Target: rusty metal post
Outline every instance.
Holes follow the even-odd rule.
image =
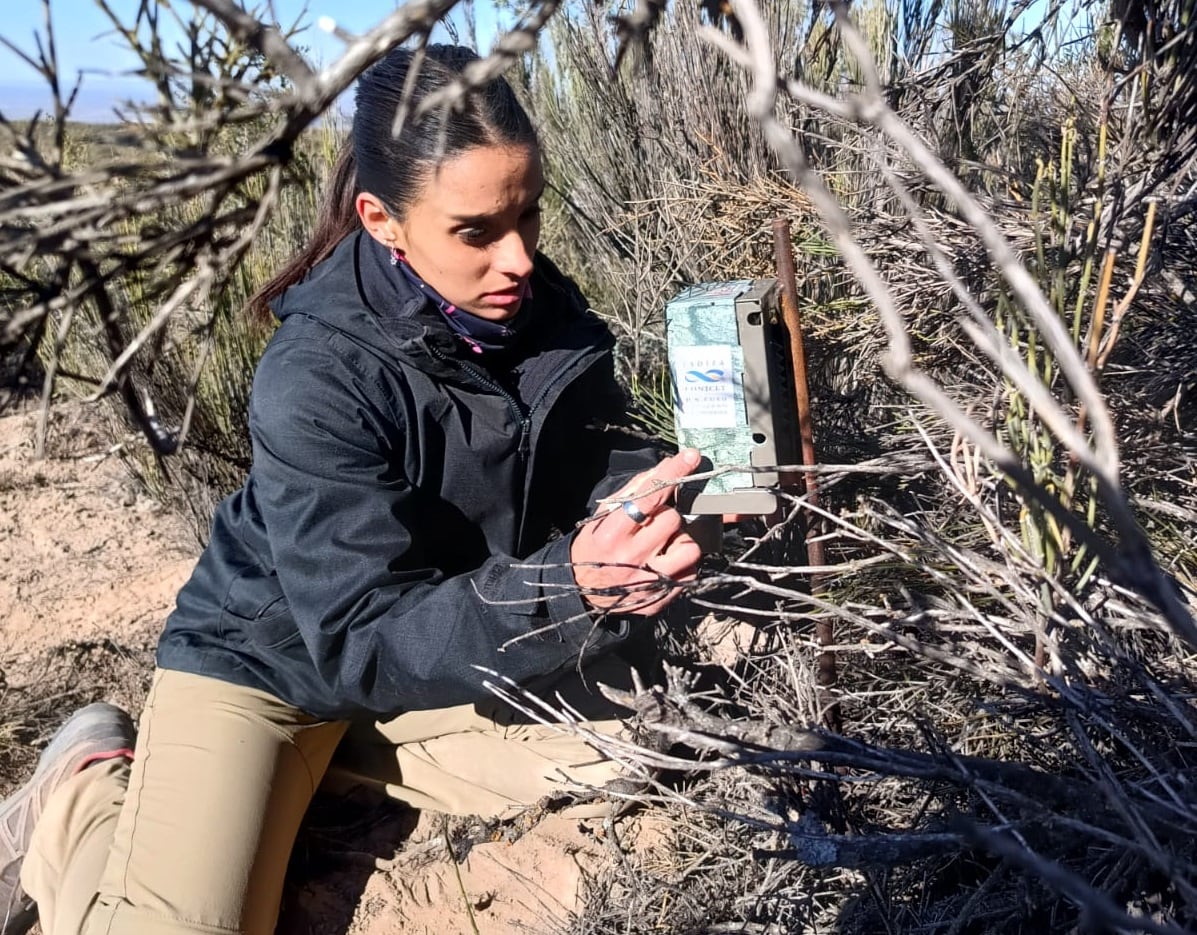
[[[775,259],[780,288],[783,319],[788,333],[800,434],[802,463],[807,466],[816,464],[813,425],[806,360],[797,295],[796,274],[789,220],[778,219],[773,222]],[[824,713],[824,723],[830,729],[838,732],[841,728],[840,708],[833,694],[837,681],[836,658],[833,650],[825,648],[817,655],[816,670],[819,703]],[[823,543],[816,535],[823,524],[812,510],[807,514],[806,531],[806,548],[809,565],[822,566],[826,563]],[[815,624],[816,639],[822,648],[834,645],[834,626],[830,620],[820,619]],[[806,500],[811,506],[818,507],[818,480],[814,471],[805,473]],[[823,575],[816,573],[810,577],[811,594],[816,594],[822,589]]]

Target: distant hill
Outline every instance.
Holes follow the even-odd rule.
[[[134,79],[89,78],[85,77],[71,114],[73,120],[85,123],[102,123],[117,122],[113,109],[129,99],[150,100],[149,85],[145,81]],[[42,83],[27,81],[0,81],[0,112],[9,120],[28,120],[39,110],[51,112],[52,106],[47,87]]]
[[[71,121],[85,124],[105,124],[118,122],[113,109],[131,100],[148,102],[153,100],[152,89],[147,81],[136,79],[96,79],[89,82],[86,78],[72,109]],[[28,121],[40,107],[43,114],[52,112],[51,100],[44,84],[0,81],[0,112],[6,120]],[[338,98],[336,106],[342,118],[351,115],[354,106],[351,89]]]

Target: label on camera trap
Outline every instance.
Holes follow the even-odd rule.
[[[675,390],[677,394],[678,424],[680,428],[733,428],[744,421],[740,414],[741,407],[737,399],[736,374],[731,347],[725,344],[679,347],[672,350]]]

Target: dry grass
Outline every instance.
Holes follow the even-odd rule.
[[[0,798],[5,797],[29,776],[40,752],[71,711],[95,701],[107,701],[133,712],[139,711],[148,688],[153,666],[153,647],[149,645],[128,646],[105,640],[98,642],[66,642],[34,658],[11,659],[8,670],[0,669]]]
[[[314,223],[324,182],[340,144],[343,129],[331,123],[306,135],[273,218],[255,239],[242,262],[228,276],[224,289],[205,307],[190,307],[173,316],[158,336],[153,355],[135,360],[131,371],[135,384],[153,400],[157,418],[171,432],[188,423],[187,440],[178,453],[166,458],[157,455],[132,425],[122,399],[108,394],[104,430],[133,475],[156,497],[189,516],[198,539],[205,539],[215,505],[242,482],[250,460],[246,410],[253,370],[273,328],[250,319],[243,310],[247,298],[301,247]],[[111,366],[98,307],[84,302],[71,314],[71,327],[61,345],[44,341],[38,353],[43,370],[55,362],[57,391],[68,397],[91,396]],[[169,265],[141,275],[123,277],[110,287],[123,313],[118,325],[124,342],[129,342],[153,319],[164,289],[179,281],[180,269]],[[69,168],[77,170],[114,159],[144,158],[122,142],[128,134],[120,127],[71,126],[66,136]],[[205,210],[204,199],[195,198],[162,215],[139,222],[159,230],[195,223]],[[243,140],[241,128],[211,142],[213,150],[234,153]],[[13,288],[5,301],[6,312],[19,310],[25,294]],[[61,327],[65,313],[54,313],[46,318],[51,335]],[[17,346],[5,359],[10,370],[25,349]],[[134,224],[120,234],[135,242],[140,235]],[[6,385],[14,385],[16,373],[7,375]]]
[[[658,338],[643,336],[679,279],[727,279],[769,271],[768,221],[788,217],[798,232],[799,278],[815,373],[817,442],[825,463],[891,458],[892,473],[843,478],[829,493],[822,522],[832,569],[812,597],[801,551],[767,545],[786,531],[774,528],[749,555],[710,572],[694,597],[697,606],[754,621],[757,638],[714,695],[679,678],[642,699],[644,720],[691,752],[676,759],[611,750],[645,764],[696,771],[690,781],[659,789],[678,824],[674,848],[649,865],[630,861],[606,884],[616,891],[575,928],[578,932],[853,931],[970,932],[1185,929],[1195,924],[1192,783],[1192,649],[1171,639],[1159,614],[1020,498],[1000,473],[931,412],[897,392],[882,371],[888,341],[857,283],[819,233],[806,197],[768,171],[769,160],[697,133],[682,147],[669,137],[673,112],[645,131],[650,104],[628,92],[591,127],[582,112],[548,130],[561,146],[584,139],[558,183],[590,230],[585,243],[597,292],[635,339],[624,347],[651,409],[668,390],[643,371],[659,364]],[[1073,335],[1098,377],[1122,441],[1122,476],[1162,568],[1191,610],[1194,602],[1194,343],[1187,337],[1197,317],[1191,268],[1195,187],[1192,108],[1138,97],[1094,59],[1073,58],[1052,72],[1035,67],[1033,43],[997,45],[979,20],[954,24],[957,55],[883,62],[891,102],[983,201]],[[906,314],[915,362],[978,422],[995,431],[1099,535],[1109,535],[1109,517],[1025,400],[965,334],[957,295],[927,248],[930,244],[1058,400],[1075,403],[1034,326],[1016,311],[975,232],[894,147],[846,120],[800,111],[785,117],[804,130],[807,155],[850,215],[854,234]],[[692,63],[709,63],[681,7],[653,49],[651,87],[658,105],[685,113]],[[803,726],[822,720],[812,689],[817,618],[835,622],[846,745]],[[580,23],[567,39],[568,78],[596,90],[604,41],[596,24]],[[607,182],[621,163],[655,169],[634,194]],[[1161,133],[1138,108],[1171,113],[1169,148],[1146,144]],[[1108,247],[1116,250],[1109,301],[1099,301],[1099,271]],[[844,78],[845,70],[798,54],[800,73]],[[1171,220],[1153,232],[1145,224],[1149,194]],[[1173,75],[1191,75],[1179,57],[1151,65]],[[1187,77],[1169,86],[1182,102],[1194,100]],[[711,101],[730,91],[713,69]],[[917,451],[926,456],[918,469],[895,459]],[[1118,330],[1110,320],[1134,292]],[[873,7],[855,11],[867,29]]]

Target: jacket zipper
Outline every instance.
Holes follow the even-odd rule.
[[[493,391],[504,399],[520,421],[520,437],[519,450],[521,461],[526,464],[530,453],[530,437],[533,415],[555,387],[566,377],[570,375],[576,364],[587,356],[590,349],[581,352],[566,362],[541,390],[537,397],[525,408],[516,397],[473,365],[467,362],[449,358],[430,344],[425,344],[431,354],[444,363],[459,368],[469,375],[475,384]]]
[[[522,464],[526,465],[529,451],[531,420],[531,408],[526,412],[517,398],[499,384],[489,379],[477,368],[466,362],[451,359],[430,344],[425,345],[433,356],[450,366],[459,368],[470,376],[475,384],[494,392],[507,402],[511,410],[518,418],[520,425],[519,457]]]
[[[577,364],[586,358],[592,349],[584,350],[566,362],[541,390],[526,410],[514,396],[497,383],[489,379],[473,365],[460,360],[451,359],[427,342],[426,347],[432,355],[450,367],[458,367],[468,375],[475,384],[494,391],[504,399],[520,419],[519,460],[525,471],[522,501],[526,507],[530,477],[530,438],[533,414],[558,384],[567,377],[573,376]],[[522,547],[526,517],[521,506],[516,538],[516,550]],[[601,353],[594,356],[596,361]]]
[[[529,407],[523,444],[530,445],[530,431],[533,413],[538,409],[554,388],[567,378],[574,379],[587,370],[601,355],[595,355],[587,365],[579,369],[577,364],[586,359],[588,352],[582,352],[568,361],[544,387]],[[524,547],[526,511],[522,509],[517,532],[517,550],[522,551]],[[522,496],[525,507],[529,500],[529,494],[532,478],[532,465],[528,463]]]

